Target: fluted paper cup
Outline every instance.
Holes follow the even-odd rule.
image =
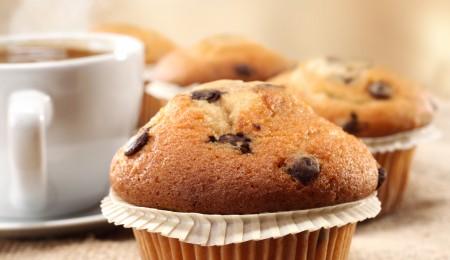
[[[381,202],[382,208],[379,216],[392,212],[401,205],[408,184],[409,174],[413,158],[414,152],[418,144],[436,139],[440,136],[440,132],[432,125],[429,126],[384,137],[370,138],[361,138],[372,153],[374,157],[378,162],[387,172],[387,177],[384,183],[378,191],[378,197]]]
[[[143,259],[250,259],[347,259],[353,233],[357,222],[377,216],[381,208],[375,193],[368,197],[358,201],[326,207],[304,210],[242,215],[219,215],[169,211],[135,206],[124,201],[111,190],[110,195],[102,201],[102,214],[112,223],[133,229]]]

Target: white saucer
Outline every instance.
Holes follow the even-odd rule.
[[[43,220],[20,220],[0,219],[0,237],[17,238],[62,235],[64,234],[75,233],[92,230],[98,230],[112,225],[108,223],[106,219],[102,216],[100,208],[97,205],[96,207],[78,214],[59,219]]]

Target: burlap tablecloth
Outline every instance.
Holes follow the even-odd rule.
[[[439,140],[420,145],[416,153],[409,184],[402,207],[393,214],[360,225],[359,224],[351,246],[350,259],[450,259],[450,101],[440,102],[440,110],[436,119],[435,123],[441,130],[443,134]],[[52,238],[28,239],[0,239],[0,259],[62,259],[66,260],[75,259],[139,259],[139,253],[130,230],[119,228],[113,228],[100,234],[91,233]]]

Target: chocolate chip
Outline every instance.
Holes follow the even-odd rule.
[[[354,78],[349,76],[345,77],[347,76],[341,76],[341,80],[346,84],[348,85],[349,84],[353,82]]]
[[[368,90],[371,96],[376,99],[389,99],[392,95],[392,89],[387,83],[379,81],[375,81],[377,82],[372,82],[369,86]]]
[[[241,138],[246,138],[243,132],[239,132],[235,134],[237,135],[236,136],[240,137]]]
[[[358,118],[356,113],[352,112],[351,113],[351,117],[350,121],[349,121],[343,126],[343,130],[348,133],[350,134],[354,134],[360,131],[361,130],[359,126]]]
[[[147,131],[144,131],[140,136],[136,138],[128,144],[126,148],[125,147],[124,155],[129,157],[137,153],[138,152],[147,144],[149,140],[149,136]]]
[[[261,130],[261,126],[259,124],[255,123],[252,124],[253,128],[257,131],[260,131]]]
[[[251,142],[251,140],[245,136],[242,132],[240,132],[236,134],[228,134],[220,136],[218,140],[219,143],[229,143],[235,146],[238,144],[236,143],[242,143]]]
[[[252,72],[251,68],[245,64],[238,64],[236,65],[235,65],[234,69],[237,74],[248,77],[251,76]]]
[[[251,153],[251,149],[250,148],[249,143],[242,143],[239,148],[239,150],[243,153],[241,154]]]
[[[205,100],[210,103],[211,103],[218,100],[221,96],[223,93],[217,90],[213,90],[205,89],[206,90],[201,90],[193,91],[191,95],[192,99],[195,100]]]
[[[316,158],[310,155],[298,155],[291,158],[286,159],[283,168],[284,172],[285,171],[297,180],[301,181],[303,185],[308,185],[318,177],[321,171],[319,162]]]
[[[378,169],[378,181],[377,188],[375,189],[379,189],[381,187],[385,180],[387,176],[387,174],[383,167],[382,169],[381,167],[379,168]]]
[[[245,136],[242,132],[239,132],[235,134],[228,134],[220,136],[218,140],[213,136],[209,136],[209,141],[211,142],[226,143],[231,144],[231,145],[236,147],[236,149],[240,150],[243,154],[247,153],[251,153],[250,145],[251,139]]]

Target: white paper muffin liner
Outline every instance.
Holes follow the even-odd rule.
[[[405,150],[410,149],[414,147],[420,143],[431,141],[436,139],[440,137],[441,133],[434,125],[429,125],[424,127],[391,135],[382,137],[366,138],[359,138],[364,142],[368,148],[372,153],[380,153],[391,152],[397,150]]]
[[[199,84],[190,84],[192,85],[182,87],[176,84],[165,82],[152,80],[145,88],[145,92],[155,98],[162,100],[169,100],[175,96],[179,94],[181,94],[191,90],[194,87],[198,85]]]
[[[401,205],[406,190],[408,185],[409,174],[414,153],[415,147],[407,150],[399,150],[391,152],[379,153],[374,154],[374,157],[377,161],[387,172],[387,177],[382,186],[378,190],[377,196],[381,202],[382,209],[377,218],[394,211]]]
[[[375,192],[366,198],[358,201],[331,206],[311,209],[271,213],[240,215],[221,215],[175,212],[135,206],[124,201],[111,190],[109,195],[101,202],[102,213],[109,222],[129,228],[133,228],[158,233],[164,236],[177,239],[183,242],[205,246],[220,246],[235,243],[240,243],[251,240],[261,240],[269,238],[277,238],[306,231],[313,231],[323,228],[337,227],[375,217],[381,210],[380,203]]]

